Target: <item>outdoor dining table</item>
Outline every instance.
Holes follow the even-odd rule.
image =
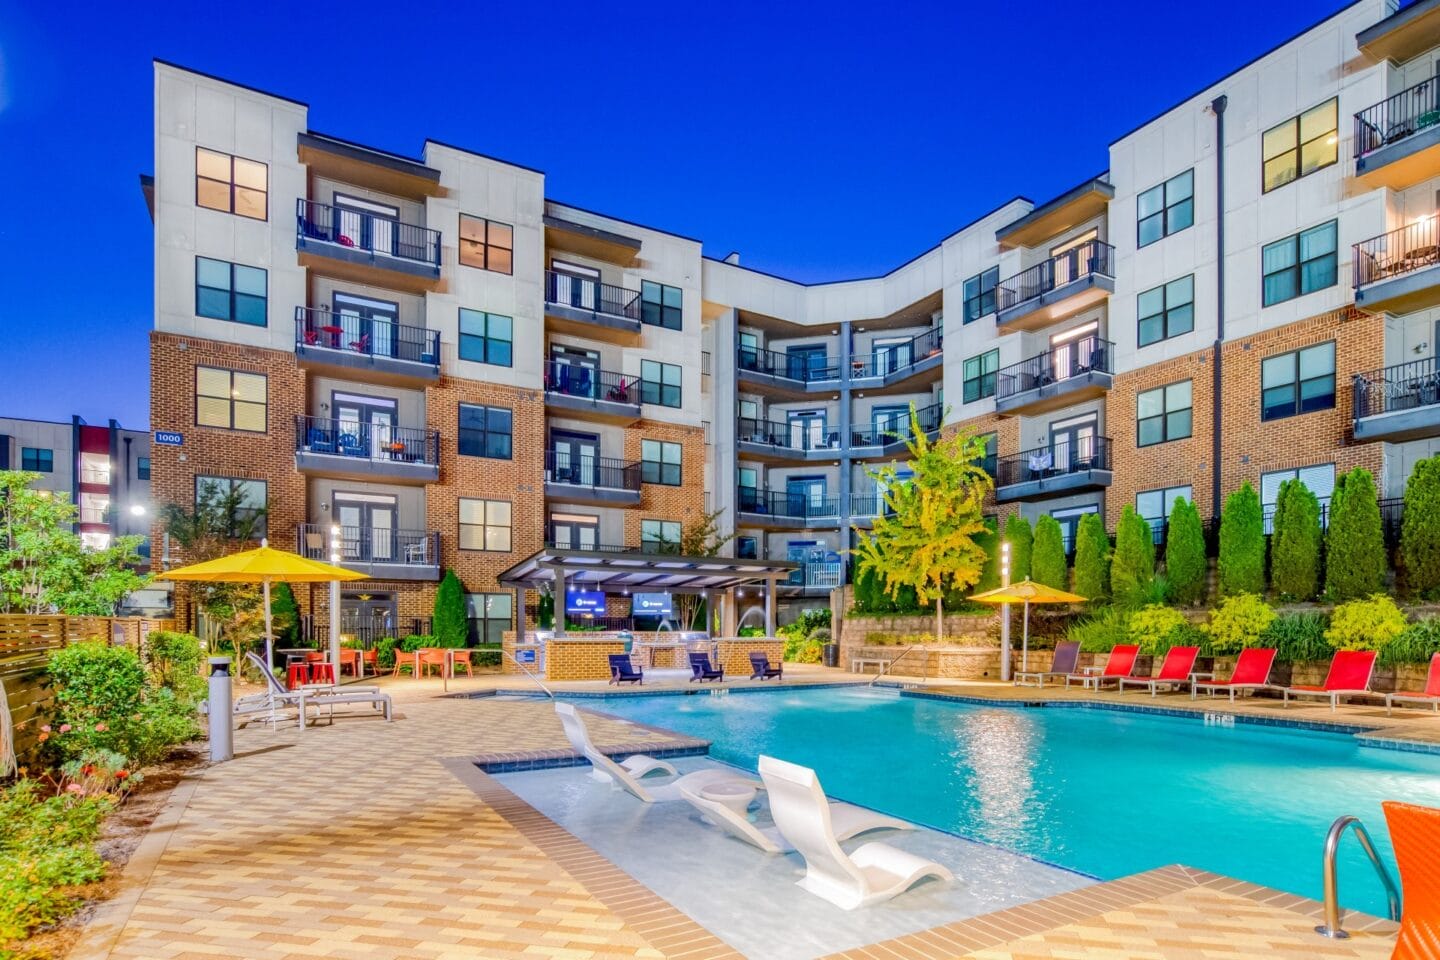
[[[344,328],[337,325],[324,325],[319,328],[321,332],[328,334],[330,336],[332,348],[338,349],[340,345],[340,337],[344,332]]]

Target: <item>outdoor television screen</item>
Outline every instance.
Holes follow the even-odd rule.
[[[606,609],[606,594],[602,591],[572,591],[567,593],[565,608],[566,614],[599,614],[603,615]]]
[[[646,616],[666,618],[672,616],[672,608],[671,595],[667,593],[635,593],[632,599],[632,616]]]

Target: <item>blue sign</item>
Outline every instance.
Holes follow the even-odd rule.
[[[536,651],[533,647],[528,649],[517,649],[515,652],[515,659],[517,663],[524,664],[534,664],[536,661]]]
[[[632,616],[648,616],[665,618],[673,615],[671,597],[670,593],[635,593],[632,599]]]
[[[566,596],[565,613],[570,614],[604,614],[606,607],[606,594],[601,591],[569,591]]]
[[[157,445],[176,446],[183,446],[183,434],[179,432],[169,431],[157,431],[154,432],[153,442]]]

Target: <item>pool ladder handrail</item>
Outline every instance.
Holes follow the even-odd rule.
[[[555,695],[542,681],[522,664],[511,652],[502,649],[502,656],[508,656],[511,660],[520,670],[525,675],[543,691],[547,697],[553,700],[555,699]]]
[[[921,644],[914,644],[905,649],[902,653],[895,658],[881,665],[875,677],[869,682],[868,686],[874,686],[885,674],[888,669],[898,662],[915,649],[924,646]]]
[[[1401,900],[1399,891],[1389,871],[1379,857],[1368,832],[1358,817],[1346,814],[1335,820],[1328,831],[1324,846],[1323,862],[1324,924],[1315,927],[1315,932],[1332,939],[1346,939],[1350,935],[1341,928],[1341,910],[1338,899],[1338,875],[1336,859],[1339,844],[1346,829],[1352,827],[1357,840],[1373,866],[1386,891],[1389,920],[1399,921],[1401,914]]]

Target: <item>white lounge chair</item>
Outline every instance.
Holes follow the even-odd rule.
[[[759,759],[759,770],[769,796],[771,813],[778,829],[806,861],[806,874],[798,883],[802,888],[846,910],[888,901],[930,875],[944,881],[953,881],[953,874],[942,865],[880,842],[865,843],[848,856],[840,847],[832,824],[831,808],[813,770],[763,755]]]
[[[746,817],[725,804],[705,797],[700,792],[687,787],[679,789],[681,796],[722,830],[741,840],[748,842],[769,855],[792,852],[795,848],[774,826],[760,828]],[[836,801],[829,801],[831,822],[837,842],[844,841],[866,832],[883,829],[914,830],[913,824],[860,807]]]
[[[260,656],[252,651],[245,655],[266,680],[270,692],[251,695],[240,700],[265,700],[267,710],[269,699],[272,695],[276,702],[299,703],[303,729],[305,707],[326,708],[333,718],[333,706],[354,703],[369,703],[377,709],[382,709],[387,722],[394,718],[391,697],[375,686],[343,686],[327,684],[308,684],[293,690],[287,690],[274,675]]]

